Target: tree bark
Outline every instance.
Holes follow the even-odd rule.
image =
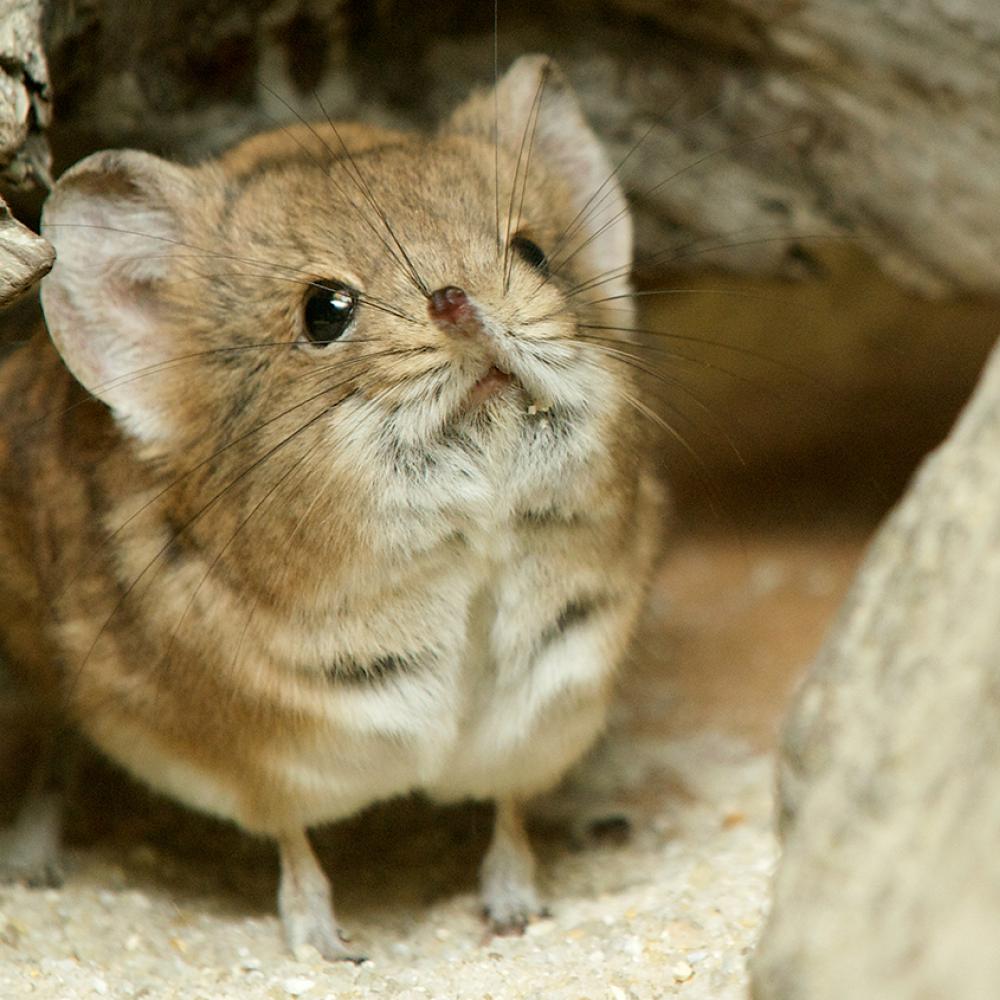
[[[754,964],[754,1000],[921,1000],[933,997],[974,1000],[1000,995],[1000,954],[994,941],[1000,906],[1000,538],[1000,354],[997,347],[980,386],[949,440],[926,462],[905,498],[880,531],[829,639],[801,691],[787,727],[782,761],[781,800],[784,853],[776,878],[774,908]]]

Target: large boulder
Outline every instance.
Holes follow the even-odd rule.
[[[996,349],[980,386],[950,438],[923,466],[906,496],[878,534],[831,635],[800,692],[786,730],[781,767],[781,820],[785,850],[775,880],[773,911],[754,962],[753,1000],[980,1000],[1000,996],[1000,951],[995,942],[1000,919],[1000,348]]]
[[[675,267],[714,263],[738,270],[773,274],[817,267],[813,248],[840,234],[856,235],[894,276],[928,291],[1000,289],[1000,173],[994,167],[1000,132],[995,83],[1000,73],[1000,26],[994,0],[962,0],[959,14],[938,0],[804,0],[720,0],[693,4],[688,0],[499,0],[500,63],[526,51],[547,51],[561,62],[616,161],[629,157],[621,172],[638,212],[640,254]],[[295,113],[322,118],[314,90],[330,114],[406,123],[428,121],[493,74],[493,5],[461,2],[309,0],[165,0],[145,5],[116,0],[51,0],[46,37],[59,113],[53,140],[65,161],[103,145],[133,145],[198,155]]]

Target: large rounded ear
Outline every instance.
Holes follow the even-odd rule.
[[[615,270],[623,275],[619,281],[602,284],[602,293],[617,294],[616,284],[627,293],[633,241],[632,223],[625,196],[601,143],[587,123],[573,91],[558,66],[546,56],[530,55],[519,58],[492,90],[474,93],[454,112],[446,128],[450,130],[479,136],[492,143],[496,134],[503,148],[518,158],[531,142],[531,161],[542,160],[550,170],[561,175],[569,186],[574,214],[581,213],[572,225],[562,257],[575,253],[575,258],[594,274]],[[513,178],[505,179],[508,193]],[[501,179],[502,205],[504,183]]]
[[[142,378],[179,352],[163,334],[164,315],[163,282],[170,270],[170,258],[182,252],[178,212],[194,198],[190,171],[145,153],[125,150],[99,152],[83,160],[62,176],[44,207],[41,231],[56,249],[56,263],[42,284],[41,301],[51,338],[69,369],[89,392],[106,402],[129,430],[147,441],[165,436],[165,405],[155,390],[157,377]]]

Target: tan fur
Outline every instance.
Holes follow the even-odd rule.
[[[567,290],[629,257],[630,223],[619,219],[548,282],[515,254],[507,288],[496,246],[492,96],[483,94],[431,138],[350,125],[299,126],[250,139],[217,161],[186,170],[140,154],[98,154],[66,174],[45,212],[60,260],[42,296],[50,332],[69,368],[98,399],[89,399],[43,334],[0,368],[0,635],[11,661],[111,757],[164,792],[280,840],[284,867],[282,910],[290,940],[340,955],[318,916],[328,901],[302,846],[302,828],[344,816],[374,800],[418,789],[442,799],[482,797],[513,804],[551,786],[589,745],[603,724],[611,683],[638,614],[655,545],[658,490],[645,466],[641,421],[624,398],[635,393],[629,368],[588,349],[575,336],[581,320],[625,323],[620,302],[589,308]],[[501,84],[502,230],[512,203],[515,227],[543,247],[552,247],[609,170],[556,70],[526,59]],[[304,281],[342,280],[407,318],[361,303],[351,334],[323,348],[303,344]],[[443,333],[405,268],[393,261],[398,239],[429,289],[455,285],[467,291],[485,325],[482,339]],[[518,925],[535,909],[533,889],[495,874],[531,868],[504,862],[526,850],[516,836],[497,835],[486,899],[499,925]],[[540,74],[547,77],[522,208],[508,194]],[[497,357],[521,380],[472,413],[461,402]],[[397,656],[405,661],[398,675],[364,678],[364,670]],[[392,233],[367,203],[360,185],[369,183]],[[362,675],[340,679],[330,665],[344,661]],[[624,271],[601,292],[628,290]],[[591,232],[615,214],[598,206]],[[548,361],[531,360],[527,349],[552,352]],[[614,182],[609,206],[624,204]]]

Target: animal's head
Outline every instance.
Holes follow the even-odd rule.
[[[248,140],[218,161],[188,169],[135,151],[95,153],[63,175],[44,212],[44,232],[57,248],[58,262],[42,288],[43,307],[52,338],[73,375],[108,407],[149,456],[204,460],[230,477],[258,461],[272,483],[295,467],[322,466],[330,483],[399,453],[446,453],[460,442],[464,461],[487,460],[494,438],[504,449],[574,447],[573,436],[607,424],[629,386],[628,368],[591,348],[584,331],[589,323],[629,325],[627,297],[632,237],[629,212],[615,174],[560,71],[542,56],[521,58],[492,90],[473,94],[432,137],[397,134],[355,125],[299,125]]]

